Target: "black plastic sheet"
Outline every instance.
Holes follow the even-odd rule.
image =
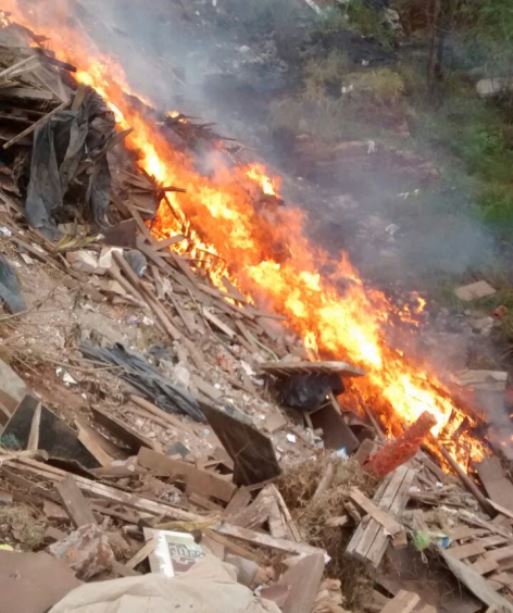
[[[26,305],[21,292],[21,288],[19,282],[16,272],[4,256],[0,255],[0,299],[5,305],[10,313],[16,314],[26,310]]]
[[[88,358],[120,367],[119,377],[123,379],[134,387],[147,399],[163,410],[169,413],[181,412],[188,415],[198,421],[205,421],[205,417],[196,400],[188,391],[173,384],[142,356],[138,354],[128,352],[122,344],[116,344],[110,348],[97,347],[85,342],[81,347],[82,353]]]
[[[78,110],[68,110],[57,113],[35,131],[32,153],[30,176],[25,206],[25,211],[29,225],[38,229],[50,239],[58,238],[57,221],[64,213],[66,196],[75,179],[87,169],[89,173],[89,179],[84,181],[86,188],[80,198],[74,196],[72,204],[76,209],[83,202],[85,206],[86,216],[98,226],[103,226],[110,199],[111,177],[106,156],[105,144],[113,135],[114,122],[109,113],[98,101],[96,95],[90,92]]]

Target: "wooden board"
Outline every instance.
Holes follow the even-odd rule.
[[[84,525],[93,524],[97,523],[89,504],[81,492],[73,477],[69,476],[62,481],[56,484],[55,486],[61,497],[67,512],[75,525],[78,528]]]
[[[284,539],[277,539],[265,533],[238,527],[227,523],[223,523],[213,528],[214,531],[225,536],[236,538],[262,547],[291,554],[306,555],[321,553],[326,557],[326,553],[321,549],[313,547],[303,543],[298,543]]]
[[[366,516],[359,525],[349,543],[346,550],[346,556],[371,564],[374,568],[378,567],[391,539],[382,525],[370,516]],[[404,509],[409,498],[409,491],[416,474],[416,469],[403,465],[397,469],[383,481],[373,500],[376,505],[384,511],[393,514],[399,514]]]
[[[499,458],[495,457],[491,457],[476,465],[476,467],[479,477],[490,499],[513,513],[513,483],[506,477]]]
[[[138,461],[139,465],[152,471],[155,476],[167,476],[173,478],[180,479],[185,482],[187,490],[196,492],[202,495],[218,499],[227,502],[231,499],[237,489],[236,486],[215,473],[199,469],[190,463],[170,458],[164,455],[143,447],[139,450]]]
[[[278,585],[282,585],[286,587],[288,591],[288,595],[285,602],[279,607],[283,613],[297,613],[301,612],[308,613],[312,611],[319,592],[320,586],[324,571],[324,559],[322,554],[313,554],[303,558],[285,572],[280,578]]]
[[[461,560],[475,556],[481,555],[486,552],[485,546],[478,541],[467,543],[467,544],[451,547],[448,551],[455,559]]]
[[[129,449],[133,454],[137,454],[141,447],[147,447],[151,449],[157,449],[156,444],[140,434],[135,430],[119,419],[93,406],[92,410],[95,421],[103,426],[114,436],[122,441]]]
[[[101,498],[144,513],[162,518],[166,517],[182,521],[204,521],[205,517],[172,506],[166,503],[162,503],[111,487],[80,476],[73,477],[81,491],[86,492],[97,498]],[[37,461],[26,458],[18,458],[6,461],[0,467],[0,473],[3,466],[57,483],[62,481],[69,475],[64,471]]]
[[[357,488],[353,487],[350,491],[350,498],[369,515],[385,528],[392,537],[404,530],[403,526],[398,522],[389,514],[375,504],[368,498]]]
[[[513,605],[501,595],[496,593],[488,583],[481,575],[468,565],[463,562],[452,557],[449,552],[439,548],[440,555],[444,558],[447,565],[456,578],[467,587],[467,589],[484,603],[490,607],[494,606],[503,607],[505,611],[513,611]]]
[[[114,459],[120,459],[128,457],[116,447],[112,442],[101,435],[88,425],[84,420],[79,418],[75,420],[78,431],[78,439],[98,461],[102,467],[110,466]]]

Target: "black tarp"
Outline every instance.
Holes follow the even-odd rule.
[[[19,313],[26,310],[25,302],[21,292],[19,281],[16,273],[12,266],[3,255],[0,255],[0,299],[6,306],[10,313]]]
[[[120,367],[118,376],[126,381],[139,391],[143,396],[168,413],[175,413],[180,412],[188,415],[198,421],[205,421],[205,418],[195,398],[186,390],[174,384],[166,378],[142,356],[137,354],[128,352],[122,344],[116,344],[109,348],[97,347],[85,342],[81,347],[82,353],[88,358]]]
[[[110,113],[94,93],[89,91],[78,110],[67,110],[57,113],[35,131],[32,153],[29,182],[25,206],[26,217],[31,226],[38,229],[51,239],[58,237],[57,221],[64,214],[65,198],[71,186],[78,175],[87,172],[89,176],[83,180],[84,190],[81,196],[74,196],[73,206],[84,204],[86,217],[99,226],[103,226],[110,199],[111,178],[106,155],[106,144],[113,135],[114,121]]]

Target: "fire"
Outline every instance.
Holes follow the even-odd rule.
[[[432,371],[414,364],[387,344],[384,329],[394,313],[383,293],[367,287],[345,254],[336,262],[306,239],[301,211],[278,207],[272,211],[272,217],[258,213],[244,184],[249,180],[260,186],[264,194],[276,197],[280,186],[260,164],[230,169],[222,168],[212,177],[201,176],[187,156],[173,149],[155,122],[132,104],[126,94],[132,94],[122,68],[95,48],[80,29],[69,26],[69,15],[47,6],[37,14],[20,9],[16,0],[3,0],[3,9],[11,12],[13,21],[29,28],[36,28],[50,38],[52,48],[59,58],[78,66],[77,81],[93,87],[107,101],[121,129],[133,128],[125,140],[127,147],[138,152],[138,164],[161,185],[175,185],[186,189],[186,193],[169,193],[159,208],[154,230],[162,235],[180,233],[186,225],[189,253],[200,254],[213,282],[221,286],[222,274],[229,274],[243,291],[273,306],[274,310],[287,316],[288,324],[300,335],[311,352],[347,359],[365,368],[368,374],[359,380],[350,391],[352,409],[367,405],[379,412],[390,431],[399,433],[403,425],[413,423],[427,410],[437,422],[431,432],[448,445],[453,456],[467,463],[466,447],[472,460],[480,460],[487,452],[482,442],[466,433],[464,442],[451,440],[466,416]],[[424,309],[425,301],[419,297],[415,312]],[[66,3],[59,2],[58,7],[66,9]]]
[[[246,171],[246,175],[250,180],[255,182],[261,187],[262,191],[265,195],[277,197],[280,186],[280,179],[276,177],[272,178],[268,176],[266,169],[262,164],[251,164]]]

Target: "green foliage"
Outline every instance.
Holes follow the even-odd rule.
[[[348,21],[352,28],[364,36],[372,37],[387,45],[391,44],[392,40],[392,33],[385,23],[382,9],[378,10],[362,0],[351,0],[347,8],[347,13]]]
[[[324,10],[318,21],[315,33],[322,38],[324,36],[328,37],[339,32],[345,32],[351,30],[366,37],[373,38],[385,46],[390,48],[394,41],[394,34],[384,18],[384,14],[383,10],[374,8],[363,0],[350,0],[347,5],[336,5]]]
[[[346,54],[337,50],[333,50],[325,57],[317,58],[313,58],[308,61],[304,70],[304,80],[305,90],[315,97],[315,92],[321,94],[326,93],[326,89],[331,86],[338,86],[339,90],[344,78],[350,70],[350,62]]]
[[[417,141],[425,143],[431,151],[430,156],[436,155],[444,171],[445,181],[456,182],[457,189],[463,192],[467,200],[476,203],[483,219],[498,230],[507,231],[513,223],[513,177],[511,173],[513,166],[513,151],[507,142],[506,133],[506,124],[497,109],[473,95],[471,91],[461,90],[459,95],[448,96],[442,105],[436,109],[425,107],[416,113],[414,124],[414,133]]]
[[[479,196],[479,202],[485,221],[496,228],[501,234],[506,233],[509,237],[513,222],[513,184],[503,184],[490,182],[484,185]]]
[[[484,64],[497,73],[505,71],[509,73],[513,59],[513,5],[510,0],[467,0],[460,3],[456,17],[464,31],[464,36],[473,53]]]

